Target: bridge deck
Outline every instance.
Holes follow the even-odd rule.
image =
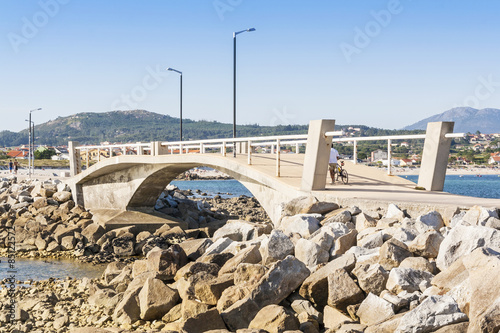
[[[330,177],[328,176],[325,190],[313,192],[317,196],[326,199],[338,200],[357,199],[399,203],[403,202],[421,204],[444,205],[466,207],[476,205],[500,207],[500,199],[491,199],[479,198],[456,195],[444,192],[428,192],[414,189],[417,184],[397,176],[390,176],[384,171],[362,165],[346,162],[345,168],[349,174],[349,182],[346,186],[338,182],[334,185],[330,185]],[[271,176],[284,183],[297,189],[300,188],[304,158],[305,154],[281,154],[281,177],[276,177],[276,154],[253,154],[252,159],[252,168]],[[239,153],[234,161],[247,165],[247,155]]]

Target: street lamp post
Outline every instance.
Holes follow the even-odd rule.
[[[183,97],[182,99],[183,94],[182,89],[183,89],[182,72],[174,69],[172,68],[167,68],[168,71],[172,71],[176,72],[180,74],[180,141],[184,140],[183,139],[182,130],[182,103]]]
[[[32,125],[31,114],[32,112],[42,110],[42,108],[37,108],[39,109],[34,109],[29,111],[29,121],[28,119],[29,125],[29,147],[28,160],[29,158],[28,165],[28,173],[30,178],[31,178],[32,170],[32,163],[34,166],[34,159],[32,159],[32,155],[33,153],[34,147],[31,146],[34,141],[32,137],[35,133],[32,133],[32,128],[31,123]],[[34,131],[34,126],[33,129]]]
[[[241,33],[247,32],[251,32],[257,30],[254,28],[250,28],[248,29],[236,32],[233,32],[233,138],[236,138],[236,36]],[[233,142],[233,157],[236,157],[236,142]]]

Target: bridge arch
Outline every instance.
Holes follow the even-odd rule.
[[[77,202],[92,210],[110,209],[117,210],[150,210],[165,187],[181,173],[194,167],[207,166],[222,171],[242,183],[255,197],[273,221],[277,218],[277,205],[300,195],[298,190],[289,186],[277,179],[230,158],[218,156],[196,155],[174,155],[144,156],[139,159],[134,156],[119,156],[104,160],[74,177],[72,185],[73,189],[76,193]]]

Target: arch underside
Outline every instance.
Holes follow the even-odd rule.
[[[242,183],[255,197],[273,221],[277,218],[276,209],[279,203],[289,200],[295,196],[297,191],[290,189],[277,189],[272,186],[272,181],[267,181],[266,176],[252,174],[249,169],[236,164],[232,165],[225,160],[225,165],[220,165],[217,158],[203,161],[185,161],[181,163],[139,163],[129,164],[125,167],[124,163],[120,163],[119,169],[104,165],[88,172],[77,184],[81,187],[84,206],[89,209],[105,209],[136,210],[151,209],[166,186],[180,174],[194,167],[207,166],[225,173]]]

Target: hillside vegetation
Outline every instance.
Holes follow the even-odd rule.
[[[76,141],[82,144],[97,144],[105,141],[114,142],[139,142],[162,141],[179,141],[179,119],[143,110],[133,110],[129,111],[115,111],[100,113],[81,113],[66,117],[59,117],[54,120],[35,126],[36,144],[53,145],[65,145],[70,141]],[[183,134],[184,140],[194,140],[216,138],[232,138],[232,125],[213,121],[196,121],[183,119]],[[307,134],[308,125],[294,125],[262,126],[256,125],[237,125],[237,136],[244,137],[294,134]],[[20,132],[0,131],[0,146],[7,147],[17,146],[28,143],[28,131],[24,130]],[[365,126],[354,126],[362,129],[354,135],[359,136],[417,133],[415,131],[378,129]],[[348,126],[337,125],[335,130],[346,129],[347,131]]]

